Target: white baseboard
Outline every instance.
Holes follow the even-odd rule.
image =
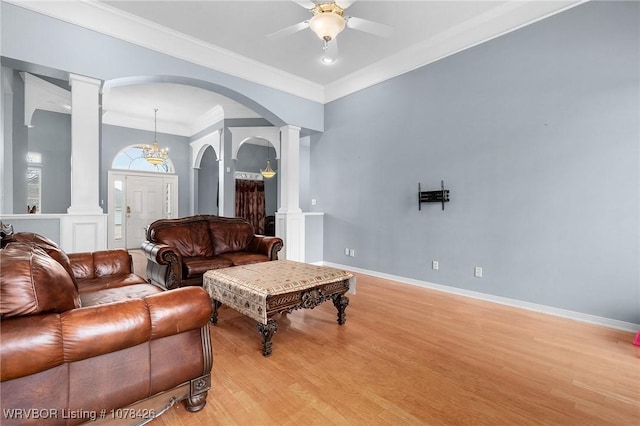
[[[542,313],[606,327],[636,333],[640,328],[640,324],[636,324],[628,322],[558,308],[484,293],[408,278],[329,262],[317,262],[320,264],[359,273],[412,285],[477,299],[523,309]]]

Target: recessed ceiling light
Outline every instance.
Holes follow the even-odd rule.
[[[334,63],[335,63],[336,60],[333,58],[325,56],[322,56],[321,58],[321,62],[326,65],[330,65]]]

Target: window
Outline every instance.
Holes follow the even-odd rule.
[[[145,160],[142,155],[142,149],[144,145],[141,144],[137,145],[132,145],[125,148],[116,155],[112,163],[112,169],[132,170],[161,173],[174,173],[175,171],[173,164],[170,158],[162,164],[155,166]]]
[[[114,217],[114,240],[119,241],[123,238],[122,232],[123,228],[123,200],[124,196],[123,191],[123,180],[115,180],[113,183]]]
[[[27,186],[27,213],[41,213],[41,198],[42,176],[42,170],[40,166],[42,163],[42,157],[41,153],[35,152],[28,152],[26,158],[28,165],[26,174]]]
[[[42,170],[38,167],[27,167],[27,213],[41,213],[41,190],[42,180],[41,176]]]

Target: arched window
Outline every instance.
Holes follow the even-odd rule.
[[[121,150],[114,158],[112,165],[112,169],[129,170],[162,173],[175,173],[175,168],[170,158],[160,165],[151,165],[142,155],[142,150],[145,145],[139,144],[131,145]]]

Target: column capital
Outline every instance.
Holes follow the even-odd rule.
[[[302,128],[294,125],[285,125],[280,127],[280,129],[281,133],[283,131],[291,130],[300,132]]]
[[[99,87],[102,83],[102,80],[97,79],[80,75],[71,73],[70,75],[69,73],[69,84],[73,87],[73,83],[77,81],[78,82],[95,85]]]

